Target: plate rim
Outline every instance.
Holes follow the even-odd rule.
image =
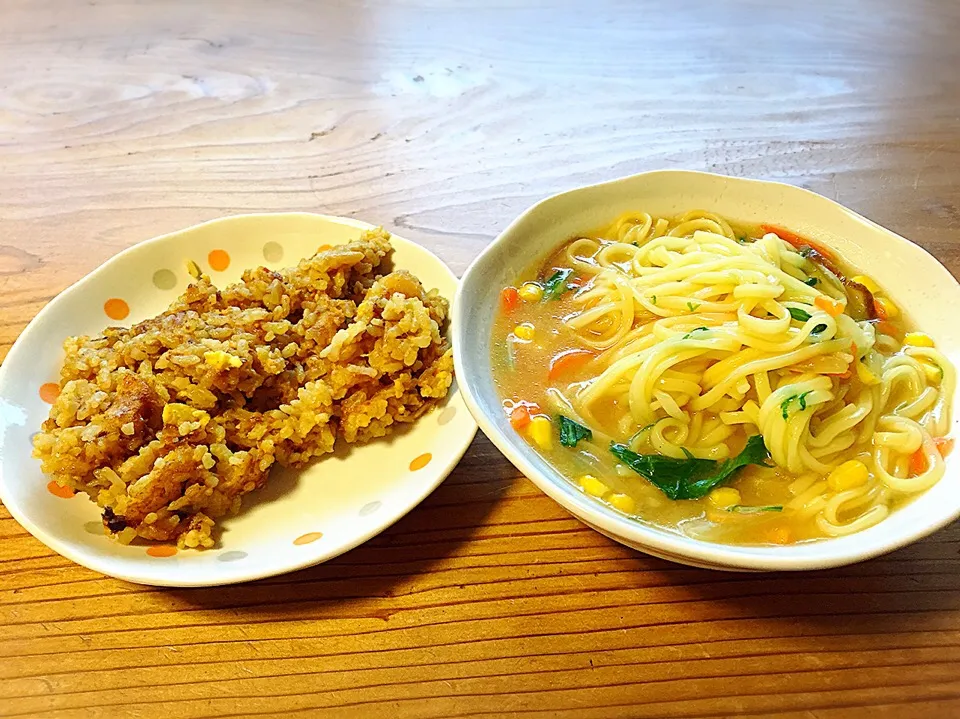
[[[223,579],[179,580],[153,577],[149,573],[108,571],[94,558],[74,549],[74,543],[41,529],[19,505],[6,496],[3,457],[4,453],[0,451],[0,501],[14,519],[36,539],[55,552],[77,564],[105,576],[141,585],[179,588],[225,586],[268,578],[302,570],[331,560],[365,543],[389,528],[416,508],[444,482],[466,453],[475,438],[479,426],[471,411],[466,411],[472,427],[459,448],[455,449],[437,473],[434,481],[426,483],[423,490],[394,515],[385,514],[388,520],[373,524],[369,531],[361,533],[347,542],[334,545],[325,551],[306,555],[299,561],[276,568]],[[308,219],[364,230],[372,229],[379,226],[351,218],[312,212],[296,211],[243,213],[222,216],[136,242],[116,253],[59,292],[44,305],[20,332],[0,366],[0,400],[4,399],[7,387],[15,382],[12,366],[16,364],[34,334],[41,332],[40,326],[47,315],[79,288],[94,282],[108,267],[121,263],[147,246],[158,244],[205,227],[253,219]],[[454,294],[449,300],[452,307],[459,292],[460,280],[445,261],[429,248],[391,232],[391,240],[397,242],[397,246],[407,246],[426,253],[439,263],[455,286]],[[454,373],[454,381],[445,401],[465,400]],[[447,337],[452,341],[456,322],[451,309]],[[4,448],[0,434],[0,450]]]

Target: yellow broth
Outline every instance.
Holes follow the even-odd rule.
[[[825,485],[827,476],[795,475],[779,467],[746,466],[724,485],[740,493],[734,507],[719,505],[712,497],[672,500],[651,482],[616,459],[609,450],[609,442],[581,439],[574,448],[562,446],[558,436],[558,405],[552,389],[568,395],[580,384],[596,378],[604,362],[601,352],[587,353],[563,320],[581,310],[573,299],[591,279],[566,262],[566,247],[582,236],[605,241],[615,240],[609,229],[572,238],[541,264],[530,268],[517,279],[514,286],[504,289],[493,328],[492,357],[493,372],[506,416],[519,420],[514,429],[578,489],[619,511],[655,527],[700,539],[733,544],[784,544],[819,539],[825,537],[812,516],[801,517],[786,507],[805,492],[809,494]],[[633,437],[641,454],[657,453],[643,438],[644,428],[624,421],[624,408],[613,401],[594,410],[598,430],[620,442]],[[554,300],[536,297],[549,278],[564,269],[574,270],[566,282],[569,287]],[[898,349],[906,330],[900,318],[887,317],[880,325],[886,346]],[[741,423],[726,440],[733,455],[740,451],[757,428]],[[528,417],[549,417],[551,437],[547,443],[533,441]],[[729,223],[740,242],[752,242],[766,234],[759,226]],[[553,372],[550,365],[565,353],[573,353],[577,360],[562,362]],[[852,447],[847,460],[864,454],[863,447]],[[855,371],[848,380],[854,393],[859,379]],[[703,417],[704,427],[718,416],[708,411]],[[899,507],[908,497],[893,497],[891,504]],[[848,276],[858,274],[844,266],[841,271]],[[699,321],[693,317],[687,330],[693,330]],[[813,266],[809,274],[815,276],[820,268]],[[763,509],[781,507],[782,511]]]

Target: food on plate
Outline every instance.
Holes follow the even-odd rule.
[[[390,433],[398,424],[413,422],[446,395],[453,378],[452,352],[442,332],[449,305],[435,290],[427,291],[411,272],[391,269],[390,235],[381,229],[365,231],[358,240],[318,252],[290,269],[275,271],[262,267],[244,271],[241,281],[219,290],[202,274],[166,312],[128,328],[108,327],[100,336],[67,338],[59,394],[34,442],[34,455],[58,483],[86,493],[101,507],[104,529],[124,544],[138,538],[200,548],[213,546],[215,520],[239,510],[244,495],[264,485],[273,463],[297,468],[333,450],[336,442],[361,443]]]
[[[927,334],[912,330],[898,306],[868,274],[851,269],[833,250],[778,226],[739,224],[709,212],[693,211],[674,218],[657,218],[642,212],[626,213],[604,229],[572,238],[502,293],[493,332],[493,369],[507,421],[582,492],[644,522],[691,537],[732,544],[785,544],[850,534],[877,524],[899,507],[940,480],[952,444],[950,411],[956,385],[955,368]]]

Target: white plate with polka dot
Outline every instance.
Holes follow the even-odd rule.
[[[24,330],[0,368],[0,497],[12,515],[31,533],[55,551],[88,568],[132,582],[162,586],[212,586],[252,580],[311,566],[339,555],[378,534],[413,509],[443,481],[463,455],[478,429],[454,385],[445,401],[414,424],[390,437],[359,446],[346,447],[300,471],[275,468],[266,486],[246,497],[239,515],[221,520],[217,547],[205,551],[179,550],[167,545],[120,544],[103,534],[98,507],[83,494],[72,495],[44,476],[32,455],[31,437],[40,427],[56,394],[64,338],[73,334],[97,334],[108,324],[132,324],[162,312],[188,284],[187,260],[193,260],[220,286],[238,280],[244,269],[261,265],[274,269],[292,265],[321,247],[350,241],[372,226],[354,220],[304,213],[230,216],[137,244],[122,252],[60,294]],[[419,245],[393,235],[394,266],[412,271],[425,285],[452,300],[458,280],[440,259]]]

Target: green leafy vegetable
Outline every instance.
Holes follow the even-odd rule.
[[[770,455],[760,434],[748,438],[746,445],[739,455],[721,462],[699,458],[676,459],[659,455],[640,455],[630,450],[623,444],[611,444],[610,451],[615,457],[656,486],[672,500],[701,498],[714,488],[728,480],[741,468],[750,464],[765,466]]]
[[[806,401],[806,396],[810,394],[812,390],[804,392],[799,395],[792,395],[788,397],[781,402],[781,413],[784,420],[788,420],[789,408],[790,404],[795,400],[797,400],[801,411],[805,410],[807,406]]]
[[[541,301],[556,300],[565,292],[569,289],[567,285],[567,281],[573,274],[572,268],[564,268],[557,271],[544,282],[544,293]]]
[[[819,281],[818,278],[814,277],[810,277],[804,281],[805,284],[809,286],[813,287],[817,285]]]
[[[791,395],[782,401],[780,406],[781,410],[782,417],[784,420],[788,420],[789,407],[790,403],[796,399],[797,399],[797,395]]]
[[[559,419],[560,443],[566,447],[575,447],[580,440],[585,439],[589,440],[592,439],[592,431],[588,428],[560,414]]]
[[[811,334],[818,334],[824,332],[827,328],[826,324],[821,323],[817,325],[811,330]]]
[[[792,318],[793,319],[800,322],[805,322],[811,318],[811,314],[802,309],[798,308],[790,307],[788,310]]]
[[[696,331],[697,332],[703,331],[707,331],[710,329],[707,327],[698,327],[685,334],[681,339],[690,339]]]
[[[689,301],[685,304],[691,313],[696,311],[696,309],[701,305],[699,304],[695,304]]]
[[[783,506],[779,505],[759,506],[737,505],[733,505],[727,509],[727,511],[745,514],[754,514],[768,512],[783,512]]]
[[[651,298],[651,302],[653,305],[657,305],[657,299],[656,295],[652,295]]]
[[[635,433],[629,439],[626,444],[627,447],[632,444],[634,440],[642,434],[655,426],[657,422],[653,422],[641,428]]]
[[[810,247],[805,245],[800,249],[799,253],[802,257],[807,258],[813,253],[813,249]]]

